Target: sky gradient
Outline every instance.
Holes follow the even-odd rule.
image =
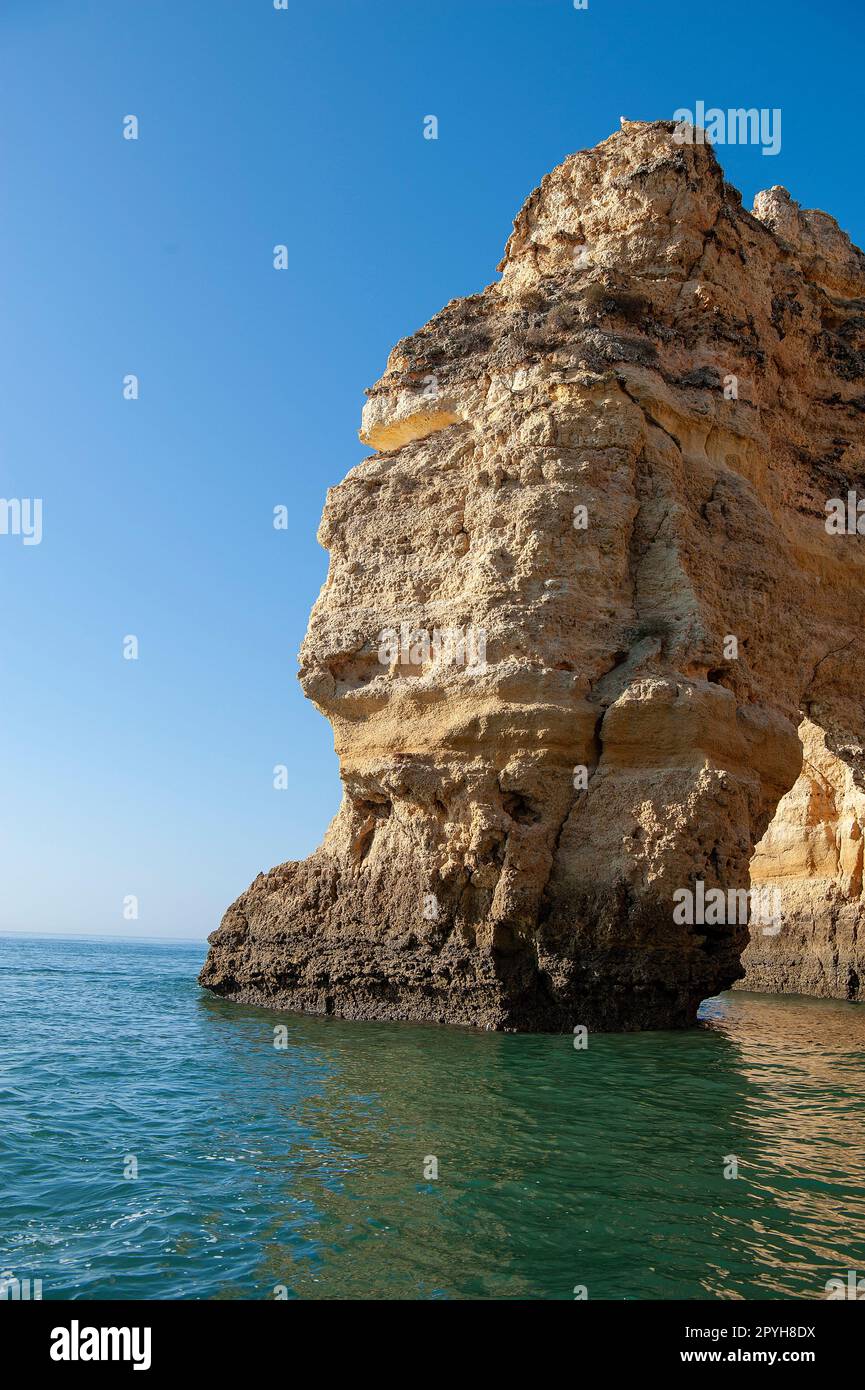
[[[4,192],[0,239],[5,328],[0,347],[1,496],[44,499],[42,544],[0,534],[0,579],[4,616],[0,686],[4,715],[0,930],[203,937],[258,871],[313,850],[338,806],[340,787],[329,725],[301,695],[295,657],[328,562],[315,537],[325,495],[367,452],[356,439],[364,391],[382,372],[389,349],[453,298],[489,285],[518,208],[544,174],[570,152],[599,142],[628,119],[670,118],[682,106],[780,108],[782,150],[766,157],[757,145],[717,148],[722,165],[749,207],[757,189],[783,183],[803,205],[829,210],[860,245],[865,239],[861,136],[853,105],[865,66],[865,23],[859,3],[687,6],[664,0],[591,0],[584,12],[565,0],[293,0],[284,12],[263,0],[0,0],[0,98]],[[139,400],[123,400],[125,374],[139,376]],[[139,140],[122,139],[125,115],[139,117]],[[122,659],[126,634],[139,639],[139,660]],[[423,139],[424,116],[439,118],[439,140]],[[272,268],[276,243],[288,246],[288,270]],[[273,789],[276,763],[289,767],[288,790]],[[273,507],[288,507],[288,530],[273,530]],[[123,919],[128,895],[139,899],[138,919]]]

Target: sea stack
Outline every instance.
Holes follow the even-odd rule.
[[[513,1030],[677,1028],[694,1022],[700,1002],[750,973],[744,987],[860,998],[865,960],[862,877],[865,806],[865,536],[856,530],[857,500],[865,497],[865,258],[827,213],[802,210],[780,186],[759,194],[750,213],[692,127],[626,121],[612,137],[555,167],[519,211],[495,285],[451,304],[395,348],[363,411],[361,439],[373,451],[329,492],[319,534],[331,560],[300,654],[302,688],[333,726],[344,791],[341,807],[316,853],[261,874],[225,913],[200,978],[205,987],[232,1000],[356,1019],[414,1019]],[[780,916],[748,920],[748,911],[678,911],[685,898],[739,903],[753,886],[780,903]]]

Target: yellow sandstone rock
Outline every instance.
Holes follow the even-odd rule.
[[[344,788],[342,805],[316,854],[261,875],[225,914],[200,980],[226,998],[361,1018],[411,1018],[515,1029],[675,1027],[692,1023],[700,1001],[739,979],[748,923],[676,921],[673,894],[684,889],[748,890],[753,855],[755,882],[780,885],[786,917],[777,936],[757,936],[745,955],[754,986],[860,996],[856,932],[861,920],[865,537],[826,531],[826,500],[864,487],[865,260],[828,215],[800,210],[783,188],[760,194],[749,214],[708,146],[675,143],[672,122],[629,123],[596,148],[573,155],[546,177],[518,214],[495,285],[447,307],[395,349],[364,410],[362,438],[376,450],[329,492],[319,535],[331,564],[301,651],[302,688],[332,724]]]

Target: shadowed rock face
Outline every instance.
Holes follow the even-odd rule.
[[[747,922],[677,923],[673,893],[688,888],[748,889],[753,851],[804,767],[798,725],[806,715],[844,784],[837,813],[847,819],[863,785],[863,537],[827,534],[825,501],[862,487],[865,396],[865,259],[825,213],[802,212],[779,187],[759,195],[748,214],[707,145],[676,143],[672,123],[624,123],[622,131],[553,170],[520,211],[494,286],[446,308],[394,351],[364,410],[361,438],[376,451],[329,493],[319,534],[331,564],[300,654],[302,688],[333,725],[345,796],[319,851],[257,877],[215,931],[200,982],[230,999],[357,1018],[409,1018],[528,1030],[666,1028],[692,1023],[699,1002],[740,978]],[[754,960],[759,986],[786,987],[779,972]]]

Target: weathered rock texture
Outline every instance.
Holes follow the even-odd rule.
[[[345,797],[320,850],[260,876],[225,914],[200,980],[231,999],[358,1018],[412,1018],[516,1029],[670,1027],[692,1022],[699,1002],[740,978],[748,924],[676,925],[672,893],[682,887],[749,888],[749,863],[783,797],[784,819],[760,845],[759,870],[783,881],[793,923],[749,948],[756,985],[852,994],[861,906],[864,538],[826,534],[825,501],[862,485],[865,396],[865,259],[827,214],[801,211],[781,187],[760,194],[749,214],[706,144],[676,144],[672,123],[623,123],[623,130],[550,172],[519,212],[496,285],[451,304],[393,350],[384,376],[369,393],[360,438],[375,450],[329,493],[319,536],[331,563],[301,651],[302,688],[333,725]],[[418,665],[380,657],[381,632],[407,623],[412,630],[483,629],[487,664],[474,670],[432,653]],[[812,730],[804,780],[799,724]]]
[[[751,941],[743,957],[746,989],[830,996],[855,1000],[865,996],[865,929],[859,939],[859,926],[865,926],[865,899],[863,893],[863,831],[865,824],[865,794],[856,780],[853,767],[827,750],[824,732],[807,718],[800,727],[804,756],[802,772],[794,787],[783,797],[750,865],[752,882],[778,891],[781,930],[774,932],[764,924],[753,924]]]

